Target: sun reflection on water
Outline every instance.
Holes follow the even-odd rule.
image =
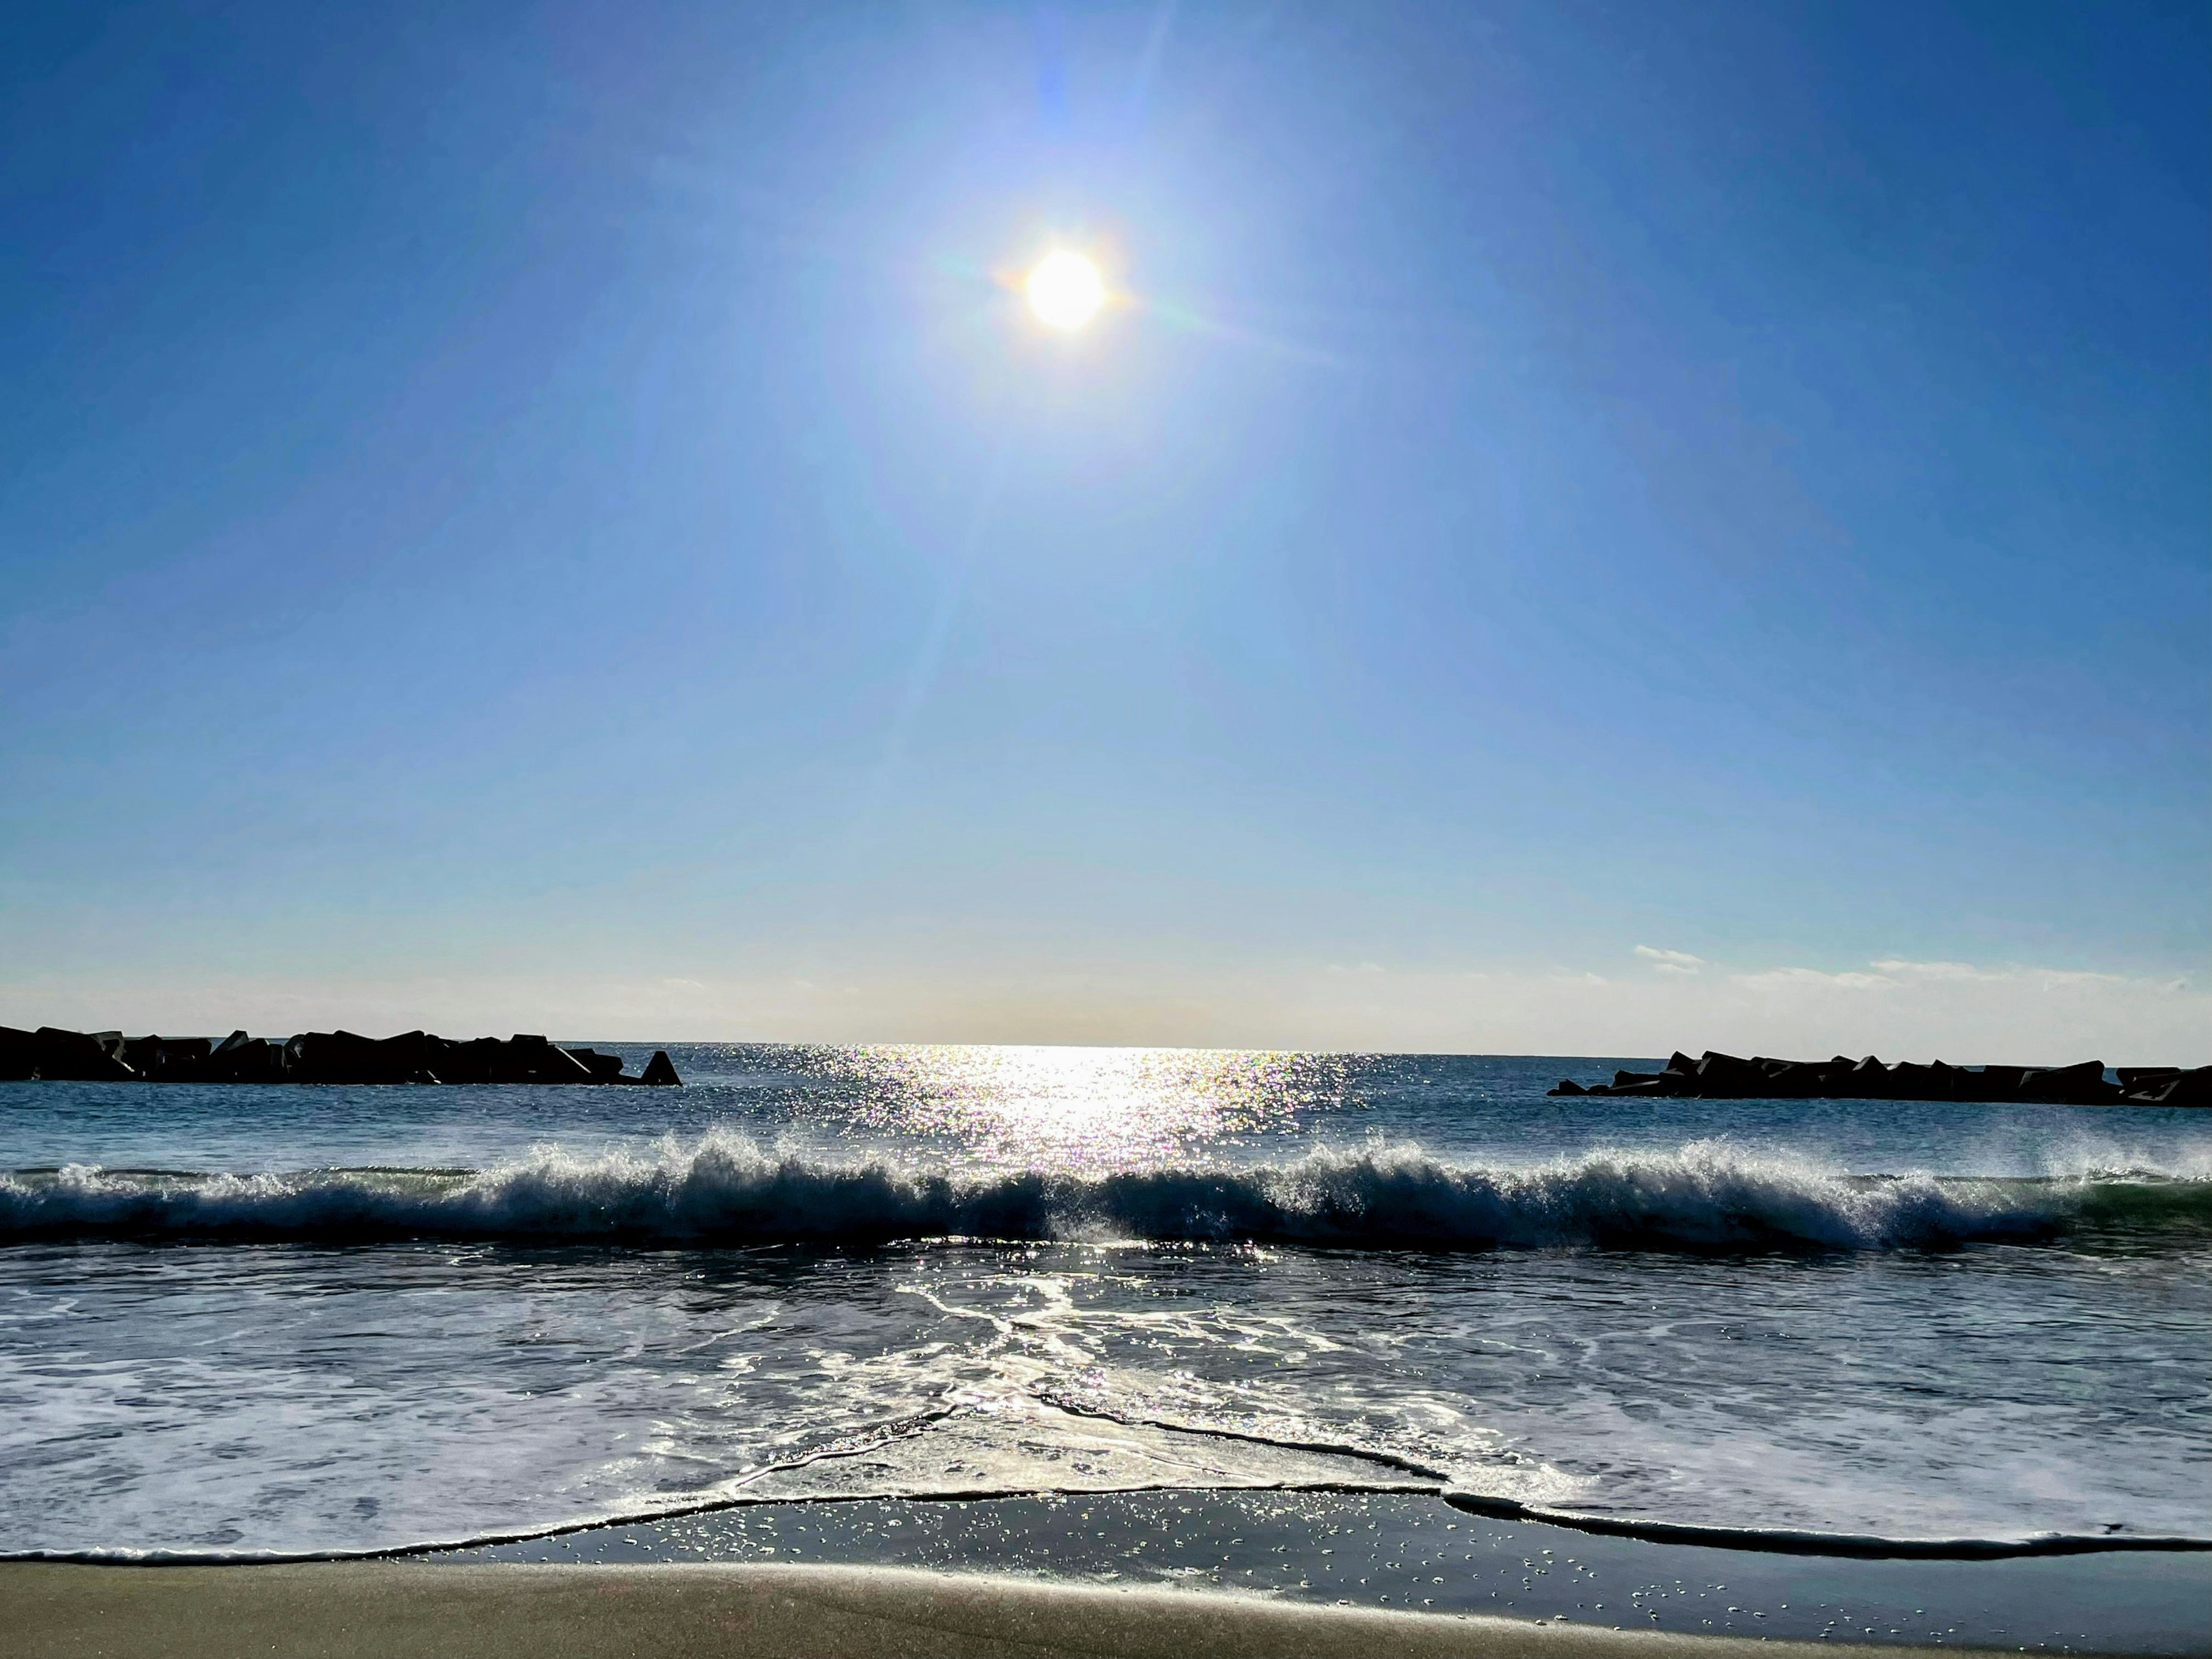
[[[1140,1167],[1200,1150],[1227,1151],[1244,1139],[1297,1129],[1314,1114],[1346,1105],[1349,1067],[1340,1056],[1267,1052],[1057,1047],[872,1045],[817,1051],[817,1066],[855,1087],[855,1127],[886,1135],[923,1135],[965,1142],[970,1156],[990,1164],[1038,1164],[1091,1171]]]

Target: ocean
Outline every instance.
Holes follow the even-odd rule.
[[[244,1559],[489,1544],[835,1498],[851,1514],[945,1516],[947,1501],[1182,1503],[1239,1492],[1547,1522],[1620,1533],[1876,1553],[2212,1536],[2212,1115],[2184,1110],[1859,1102],[1547,1098],[1547,1086],[1648,1060],[1033,1048],[668,1044],[683,1089],[0,1084],[0,1554]],[[1129,1522],[1086,1571],[1140,1556],[1152,1523]],[[605,1044],[637,1068],[655,1045]]]

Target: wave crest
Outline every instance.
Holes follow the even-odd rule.
[[[666,1243],[873,1243],[910,1237],[1263,1242],[1340,1247],[1464,1248],[1563,1245],[1875,1249],[2050,1237],[2077,1225],[2123,1225],[2131,1215],[2202,1221],[2212,1210],[2206,1182],[1845,1176],[1803,1160],[1701,1141],[1669,1153],[1604,1152],[1522,1168],[1443,1163],[1410,1146],[1311,1151],[1297,1159],[1246,1166],[1171,1166],[1101,1174],[1034,1169],[963,1173],[767,1149],[740,1135],[717,1131],[690,1145],[584,1158],[552,1147],[483,1172],[343,1170],[208,1176],[109,1170],[84,1164],[0,1177],[0,1238],[73,1235],[254,1237],[313,1241],[420,1238]]]

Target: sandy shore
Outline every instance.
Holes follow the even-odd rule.
[[[1292,1605],[1216,1593],[1116,1589],[875,1568],[763,1565],[555,1567],[365,1563],[149,1568],[0,1563],[0,1656],[119,1655],[187,1659],[259,1654],[420,1659],[601,1659],[601,1656],[804,1656],[817,1659],[873,1659],[877,1656],[1267,1656],[1389,1659],[1452,1656],[1677,1656],[1832,1655],[1843,1644],[1756,1641],[1481,1618]],[[1961,1651],[1886,1646],[1884,1655]]]

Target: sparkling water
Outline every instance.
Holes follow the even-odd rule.
[[[1550,1515],[1911,1540],[2212,1535],[2212,1116],[2162,1109],[1546,1097],[1551,1082],[1644,1061],[979,1048],[787,1048],[674,1045],[683,1090],[0,1084],[0,1551],[256,1554],[392,1549],[780,1498],[1244,1488],[1432,1492]]]

